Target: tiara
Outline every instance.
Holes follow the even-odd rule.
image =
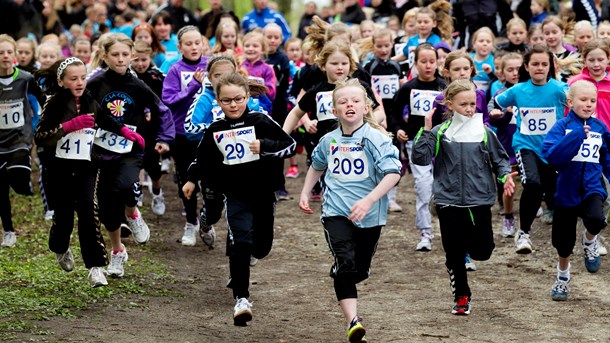
[[[70,57],[62,61],[57,70],[57,78],[59,79],[67,67],[72,64],[77,63],[83,63],[81,60],[75,57]]]

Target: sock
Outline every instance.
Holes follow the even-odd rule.
[[[136,208],[136,212],[135,210],[133,215],[127,215],[127,217],[129,217],[131,219],[136,219],[139,215],[139,213],[137,209]]]
[[[587,245],[589,245],[593,243],[594,243],[597,238],[597,235],[595,236],[594,237],[592,240],[588,240],[585,233],[583,231],[583,243]]]
[[[121,245],[121,249],[120,250],[116,250],[112,249],[112,253],[115,254],[119,253],[120,252],[124,252],[125,248],[124,245]]]
[[[570,280],[570,271],[571,263],[569,263],[567,269],[563,271],[560,268],[558,263],[557,268],[557,273],[558,271],[557,277],[560,278],[567,280]]]
[[[511,213],[505,213],[504,215],[506,219],[514,219],[514,215],[511,211]]]
[[[153,194],[155,195],[159,195],[161,191],[161,188],[155,189],[154,187],[153,189]]]

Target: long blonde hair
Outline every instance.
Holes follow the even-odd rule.
[[[358,79],[355,78],[344,81],[337,82],[332,94],[333,102],[333,107],[335,107],[336,99],[336,95],[339,90],[343,88],[351,87],[358,88],[361,92],[364,99],[366,103],[369,107],[369,111],[365,113],[363,118],[364,122],[369,124],[370,126],[388,136],[391,137],[391,136],[375,119],[373,115],[373,111],[372,106],[373,105],[372,101],[368,96],[366,90],[362,85]]]

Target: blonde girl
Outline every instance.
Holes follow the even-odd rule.
[[[603,21],[598,25],[597,32],[597,38],[604,39],[608,42],[610,42],[610,22],[608,21]]]
[[[144,22],[139,24],[134,27],[132,33],[132,37],[131,37],[134,42],[143,41],[147,43],[151,47],[152,51],[152,61],[156,67],[160,67],[164,62],[166,58],[165,53],[166,50],[158,38],[152,25]]]
[[[542,31],[542,25],[538,23],[530,26],[528,30],[527,39],[528,47],[530,48],[535,45],[537,44],[546,45],[545,39],[544,35]]]
[[[254,80],[265,86],[268,90],[267,94],[270,100],[273,101],[276,95],[276,78],[272,67],[265,63],[265,60],[268,49],[268,44],[263,34],[259,32],[253,31],[245,35],[243,40],[244,48],[243,61],[240,65],[248,71],[249,78]]]
[[[584,45],[591,40],[595,39],[595,34],[594,29],[590,22],[585,20],[577,22],[574,26],[574,42],[575,46],[579,52],[582,52]]]
[[[213,54],[224,52],[230,49],[236,56],[241,56],[243,52],[239,38],[239,33],[240,31],[236,23],[232,20],[223,20],[217,27],[215,34],[215,43],[212,49]]]
[[[472,45],[474,52],[469,55],[473,59],[477,73],[473,80],[478,89],[486,92],[490,86],[491,80],[490,76],[487,74],[493,74],[494,70],[494,58],[493,51],[495,43],[495,36],[492,31],[492,30],[486,27],[482,27],[473,33],[472,41]]]
[[[17,57],[17,66],[18,68],[32,73],[39,68],[39,64],[34,57],[35,57],[37,46],[35,41],[29,38],[24,37],[17,40],[17,47],[16,51]]]
[[[548,16],[542,23],[542,29],[547,47],[554,55],[557,58],[559,66],[558,70],[561,80],[565,82],[573,75],[578,73],[578,56],[575,48],[563,42],[567,24],[560,18],[556,16]]]
[[[36,56],[37,60],[40,64],[40,68],[46,69],[51,67],[56,61],[60,59],[62,55],[61,52],[61,48],[58,44],[46,42],[39,45],[37,51]]]
[[[518,18],[513,18],[507,22],[506,27],[508,42],[502,44],[498,44],[498,50],[503,50],[509,52],[516,52],[523,53],[527,48],[526,41],[527,43],[527,28],[526,24],[522,19]]]
[[[324,175],[324,182],[328,188],[334,190],[324,196],[321,218],[327,242],[334,258],[334,262],[330,275],[333,279],[335,293],[343,314],[347,327],[347,341],[352,342],[366,342],[362,317],[358,317],[357,304],[358,293],[356,285],[368,278],[371,264],[382,229],[386,222],[388,204],[386,193],[399,181],[401,165],[397,150],[385,130],[378,125],[372,114],[372,104],[368,96],[368,92],[355,78],[345,82],[339,82],[332,93],[333,111],[334,115],[339,118],[339,127],[326,135],[312,153],[312,163],[308,171],[299,200],[299,207],[306,215],[315,213],[309,206],[309,195],[317,181]]]
[[[467,253],[473,260],[489,260],[495,246],[493,237],[491,208],[495,202],[495,174],[503,181],[505,194],[512,194],[515,186],[512,177],[507,155],[493,132],[483,124],[480,114],[476,114],[476,88],[470,80],[455,80],[448,86],[445,95],[445,103],[452,118],[439,126],[432,127],[432,112],[426,116],[425,125],[415,139],[412,161],[421,166],[430,164],[434,157],[434,182],[433,189],[440,226],[447,270],[449,274],[455,303],[450,313],[456,315],[469,315],[471,311],[471,295],[464,259]]]

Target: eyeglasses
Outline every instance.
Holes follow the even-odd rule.
[[[245,101],[246,97],[247,96],[236,96],[238,97],[231,98],[227,98],[219,99],[219,102],[224,105],[230,105],[233,101],[237,104],[241,104]]]

